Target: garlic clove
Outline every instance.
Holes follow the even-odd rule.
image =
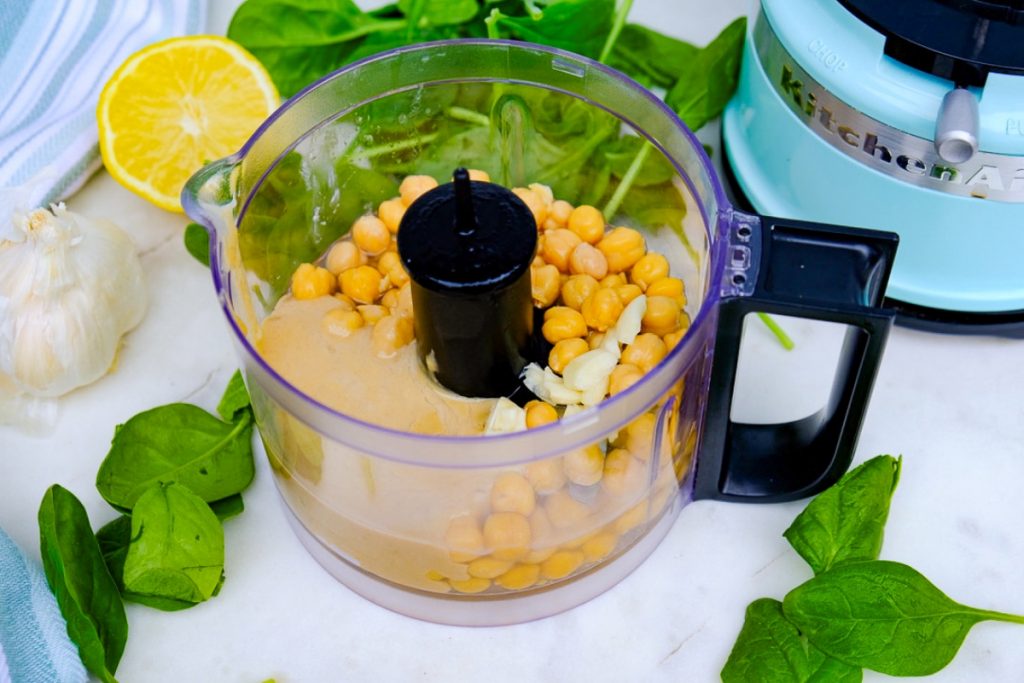
[[[502,396],[495,404],[487,420],[484,432],[486,434],[497,434],[523,431],[527,430],[525,410],[507,398]]]
[[[619,362],[617,356],[603,349],[599,348],[584,353],[571,361],[565,368],[562,375],[563,381],[566,387],[580,391],[586,391],[606,380]]]

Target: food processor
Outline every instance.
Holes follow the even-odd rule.
[[[738,91],[724,113],[723,132],[728,163],[740,193],[757,211],[806,219],[841,222],[896,231],[901,237],[900,255],[886,294],[905,325],[940,331],[1024,336],[1024,274],[1019,255],[1024,249],[1024,4],[1016,0],[764,0],[748,32]]]
[[[212,279],[240,358],[263,443],[290,522],[306,548],[328,571],[361,596],[397,612],[434,622],[464,625],[510,624],[551,615],[591,599],[621,580],[653,551],[687,502],[698,499],[772,503],[811,495],[838,480],[850,462],[893,315],[880,306],[898,242],[892,233],[757,216],[733,210],[700,143],[661,100],[616,70],[572,53],[525,43],[473,39],[422,44],[385,52],[345,67],[307,88],[283,105],[236,154],[210,164],[190,179],[181,197],[187,213],[209,230]],[[325,395],[363,403],[355,378],[321,370],[316,360],[351,352],[345,340],[320,343],[317,328],[293,331],[295,344],[314,339],[302,378],[276,365],[267,330],[276,308],[289,300],[289,279],[301,264],[317,263],[363,214],[375,211],[399,191],[399,182],[414,176],[437,186],[410,204],[397,232],[397,251],[421,292],[413,291],[420,367],[436,384],[437,400],[474,402],[493,389],[515,401],[518,356],[529,357],[539,321],[523,313],[523,274],[536,250],[537,228],[505,189],[540,183],[568,202],[604,207],[609,226],[627,226],[641,234],[651,252],[662,254],[685,287],[685,335],[636,382],[597,403],[566,406],[556,422],[505,433],[463,433],[435,425],[419,430],[394,428],[337,410]],[[814,414],[787,424],[743,424],[729,418],[742,325],[756,311],[841,323],[847,328],[829,400]],[[583,452],[603,460],[604,479],[588,483],[566,478],[567,463]],[[525,481],[529,490],[510,509],[505,483]],[[371,389],[383,397],[410,390],[408,383],[383,383]],[[303,304],[306,310],[337,305],[326,295]],[[491,184],[473,181],[467,168],[489,177]]]

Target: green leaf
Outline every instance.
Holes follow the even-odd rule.
[[[217,501],[210,502],[209,505],[219,520],[225,521],[241,514],[244,512],[244,502],[241,494],[235,494]]]
[[[841,562],[878,559],[880,552],[891,499],[899,480],[902,460],[882,454],[866,462],[848,473],[837,483],[813,499],[783,534],[794,548],[808,563],[816,575]]]
[[[133,599],[161,609],[176,609],[208,600],[220,586],[224,565],[224,538],[222,525],[207,503],[179,483],[153,485],[140,497],[132,512],[131,541],[125,561],[123,578],[127,595]]]
[[[184,242],[186,250],[198,261],[205,266],[209,266],[209,244],[210,236],[204,227],[196,223],[191,223],[186,226],[184,234]]]
[[[395,30],[406,25],[403,19],[379,19],[363,12],[350,0],[247,0],[237,8],[228,28],[228,37],[246,48],[264,64],[281,94],[287,98],[315,80],[342,66],[364,37],[379,31]]]
[[[647,143],[645,139],[632,135],[619,138],[604,146],[601,150],[613,175],[618,178],[623,178],[638,155]],[[642,187],[667,183],[677,175],[675,169],[661,153],[649,154],[633,180],[631,187]]]
[[[691,130],[698,130],[708,121],[720,115],[734,92],[738,83],[747,18],[741,17],[730,24],[709,44],[685,62],[679,71],[677,80],[665,97],[666,102],[682,119]]]
[[[925,676],[939,671],[953,659],[971,627],[984,620],[996,620],[1024,624],[1024,617],[981,610],[958,604],[949,598],[913,568],[896,562],[872,560],[837,565],[791,591],[783,601],[784,615],[816,646],[828,655],[851,664],[895,676]]]
[[[544,4],[541,18],[501,16],[496,22],[497,26],[510,32],[514,38],[556,47],[594,58],[598,57],[607,36],[612,27],[615,7],[615,0],[553,0]]]
[[[773,599],[763,598],[753,602],[748,606],[743,627],[721,673],[722,683],[858,683],[863,677],[861,669],[830,657],[809,643],[783,615],[782,603]]]
[[[246,488],[255,474],[251,444],[252,420],[247,416],[235,423],[225,423],[194,405],[177,403],[155,408],[137,415],[116,429],[112,445],[97,474],[97,487],[102,496],[114,507],[124,510],[132,510],[141,494],[155,484],[176,482],[185,485],[205,501],[215,501],[240,492]]]
[[[43,498],[38,515],[42,561],[48,584],[56,596],[70,638],[78,647],[80,657],[86,668],[104,682],[112,682],[127,640],[128,626],[123,604],[116,585],[108,571],[84,507],[72,493],[56,484],[49,488]]]
[[[124,563],[131,540],[131,517],[127,515],[121,515],[99,529],[96,533],[96,538],[106,566],[118,589],[123,594],[124,592],[123,577]]]
[[[227,422],[236,422],[244,416],[247,411],[251,410],[250,398],[240,371],[236,371],[232,376],[217,407],[218,414]]]
[[[609,66],[619,69],[645,85],[669,88],[678,81],[678,76],[699,51],[695,46],[637,24],[627,24],[619,35],[608,61]]]
[[[416,29],[422,29],[434,26],[440,26],[460,24],[473,19],[479,9],[476,0],[399,0],[398,7],[413,22]],[[414,5],[419,5],[414,15],[412,11]]]

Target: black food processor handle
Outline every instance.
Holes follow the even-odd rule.
[[[746,502],[781,502],[813,495],[838,480],[850,464],[894,314],[880,307],[898,243],[897,234],[784,219],[737,214],[731,226],[725,272],[727,290],[721,302],[704,434],[694,482],[694,498]],[[848,325],[830,395],[824,408],[807,418],[783,424],[749,424],[732,422],[730,416],[744,316],[758,312],[787,315]]]

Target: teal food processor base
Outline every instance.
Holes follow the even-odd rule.
[[[739,86],[723,117],[724,161],[736,198],[762,214],[893,231],[900,235],[901,244],[886,294],[898,314],[897,323],[910,327],[945,332],[1024,337],[1024,204],[956,196],[913,185],[878,172],[831,147],[794,114],[780,98],[756,56],[749,32]]]

